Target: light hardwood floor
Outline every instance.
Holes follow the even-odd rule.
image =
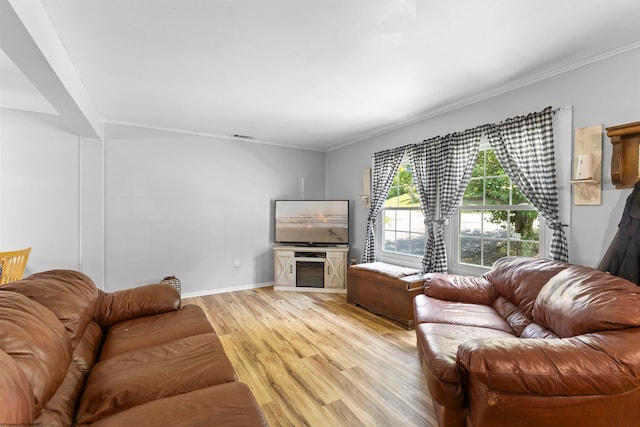
[[[345,294],[293,292],[278,292],[268,287],[185,299],[184,303],[195,303],[203,308],[219,336],[240,380],[251,388],[271,426],[332,426],[437,426],[417,354],[415,332],[406,330],[390,321],[347,303]]]

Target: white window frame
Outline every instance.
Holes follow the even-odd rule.
[[[401,253],[384,250],[384,231],[385,226],[384,221],[385,208],[383,206],[378,215],[378,220],[376,230],[376,256],[377,260],[393,264],[417,268],[421,269],[423,256],[419,255],[403,254]],[[404,156],[399,166],[408,165],[409,163],[408,156]],[[422,208],[418,207],[419,211]]]
[[[460,248],[459,235],[459,227],[460,209],[456,208],[445,231],[446,239],[448,243],[447,248],[447,256],[449,273],[469,275],[481,275],[490,270],[490,267],[481,266],[459,262],[458,257]],[[547,243],[547,239],[550,231],[541,215],[539,213],[539,238],[538,242],[539,252],[539,258],[548,258],[549,254],[549,249]],[[480,146],[480,151],[492,149],[488,141],[483,137]],[[505,210],[517,205],[493,205],[489,207],[496,210]],[[534,209],[533,205],[527,205]],[[486,210],[487,206],[481,206]]]

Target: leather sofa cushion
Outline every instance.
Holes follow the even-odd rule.
[[[219,385],[175,396],[156,400],[118,413],[95,423],[91,427],[153,426],[190,427],[194,426],[223,427],[268,426],[252,393],[245,384],[233,382]]]
[[[198,305],[187,305],[178,310],[151,316],[142,317],[126,321],[113,326],[109,330],[99,359],[103,360],[123,353],[170,342],[184,337],[214,332],[213,328],[207,319],[205,313]]]
[[[535,259],[524,257],[506,257],[498,260],[494,263],[491,270],[483,276],[495,286],[497,292],[507,300],[519,307],[527,318],[532,319],[532,311],[535,300],[539,292],[549,279],[568,267],[570,264],[558,261],[543,259]]]
[[[581,266],[572,266],[554,276],[541,290],[535,302],[533,315],[536,322],[553,331],[561,337],[570,337],[591,332],[620,329],[640,326],[640,287],[624,279]]]
[[[181,304],[181,299],[179,291],[172,285],[168,284],[151,284],[134,288],[126,289],[110,293],[99,291],[97,308],[95,312],[94,319],[102,328],[106,329],[115,324],[132,319],[164,312],[169,312],[179,309]]]
[[[516,338],[496,340],[489,343],[485,340],[469,340],[461,344],[458,353],[458,364],[467,374],[470,382],[478,381],[488,385],[492,390],[499,390],[515,394],[533,394],[539,396],[596,396],[604,394],[614,394],[637,390],[640,385],[640,344],[638,328],[628,328],[623,330],[602,332],[561,339],[522,339]]]
[[[0,385],[0,419],[4,425],[29,425],[33,419],[35,412],[35,406],[33,390],[29,381],[14,359],[3,351],[0,351]]]
[[[423,323],[435,323],[486,328],[495,329],[513,335],[513,331],[501,316],[490,306],[458,302],[444,301],[419,294],[414,300],[415,318],[416,324]]]
[[[70,363],[64,380],[54,395],[47,403],[35,420],[29,425],[42,426],[68,426],[72,425],[76,409],[84,382],[85,376],[80,369],[75,363]]]
[[[71,341],[64,327],[50,310],[21,294],[0,289],[0,349],[6,353],[14,359],[31,383],[35,399],[35,414],[39,413],[46,403],[53,395],[65,377],[71,358]]]
[[[424,276],[425,294],[431,297],[443,300],[485,305],[490,306],[498,295],[493,284],[483,277],[477,277],[438,273],[429,273]]]
[[[78,424],[89,424],[119,412],[160,398],[172,396],[236,380],[236,374],[216,334],[209,333],[188,337],[167,343],[128,352],[102,360],[94,366],[89,376],[78,412]]]
[[[460,344],[473,339],[504,338],[513,338],[513,335],[505,332],[493,329],[472,326],[462,327],[458,325],[428,323],[419,325],[415,328],[420,332],[418,340],[423,351],[425,359],[427,365],[437,378],[443,381],[450,382],[461,382],[460,372],[456,364],[458,348]]]
[[[91,321],[96,309],[98,291],[92,280],[84,274],[76,271],[66,270],[52,270],[34,274],[25,279],[5,285],[2,289],[20,293],[41,304],[53,312],[64,326],[71,339],[73,348],[79,342],[87,325]]]

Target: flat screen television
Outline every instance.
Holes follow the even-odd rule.
[[[275,221],[275,243],[282,243],[314,246],[331,245],[345,245],[349,243],[349,200],[276,200],[274,217]]]

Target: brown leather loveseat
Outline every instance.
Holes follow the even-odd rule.
[[[245,426],[266,425],[262,412],[248,387],[236,381],[236,374],[217,336],[202,310],[196,305],[181,305],[179,292],[169,284],[155,284],[108,294],[98,290],[90,278],[81,273],[68,270],[55,270],[35,274],[25,279],[0,287],[0,425],[85,426]]]
[[[489,272],[480,277],[439,274],[428,274],[425,279],[425,292],[414,299],[418,352],[440,426],[509,426],[619,426],[640,426],[640,287],[626,280],[590,268],[549,260],[511,257],[498,260]]]

